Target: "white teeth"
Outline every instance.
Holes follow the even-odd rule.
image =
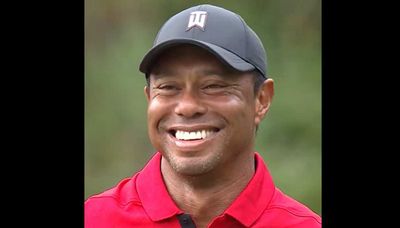
[[[177,130],[175,134],[175,137],[180,140],[193,140],[204,139],[214,134],[215,134],[215,132],[210,130],[202,130],[190,132],[185,131]]]

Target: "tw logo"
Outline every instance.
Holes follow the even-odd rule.
[[[207,16],[207,12],[205,11],[195,11],[190,13],[190,16],[188,24],[186,31],[187,31],[194,27],[197,27],[204,31],[205,24]]]

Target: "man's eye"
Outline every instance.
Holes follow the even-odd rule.
[[[154,87],[155,91],[157,95],[166,96],[170,96],[178,94],[180,89],[178,85],[170,84],[164,84]]]
[[[158,88],[158,89],[163,90],[175,90],[178,88],[176,86],[170,85],[163,85],[159,87]]]
[[[217,84],[213,84],[205,86],[205,89],[215,89],[224,88],[225,86]]]

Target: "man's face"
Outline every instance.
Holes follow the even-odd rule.
[[[220,169],[235,161],[240,153],[252,153],[255,135],[255,128],[260,119],[256,112],[256,97],[254,93],[254,79],[252,73],[244,73],[231,70],[221,63],[215,56],[196,46],[182,45],[166,50],[158,59],[154,66],[150,75],[150,86],[145,88],[148,101],[148,128],[150,140],[155,148],[161,152],[163,156],[176,172],[187,175],[200,175],[215,169]]]

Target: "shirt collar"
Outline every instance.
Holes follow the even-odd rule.
[[[271,200],[275,190],[272,178],[261,156],[256,151],[255,156],[256,172],[246,187],[227,209],[224,213],[229,215],[247,227],[256,221],[268,205]],[[137,190],[144,209],[149,216],[154,221],[159,221],[183,213],[183,211],[179,209],[170,196],[164,183],[161,173],[161,155],[158,151],[142,170],[137,178]]]
[[[170,196],[164,183],[161,173],[161,155],[158,151],[153,157],[141,171],[137,178],[137,191],[140,199],[142,203],[144,209],[150,218],[154,221],[159,221],[173,216],[179,214],[184,213],[176,205]]]
[[[224,213],[231,216],[247,227],[249,227],[256,221],[266,208],[270,202],[272,198],[275,191],[275,186],[271,176],[261,156],[256,152],[255,153],[256,170],[254,175],[246,187],[232,203],[227,209]]]

